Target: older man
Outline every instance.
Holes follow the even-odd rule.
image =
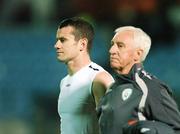
[[[180,113],[178,109],[177,105],[172,97],[172,92],[168,86],[149,73],[145,71],[143,67],[143,63],[150,49],[151,43],[151,39],[144,31],[139,28],[134,27],[130,26],[121,27],[115,30],[115,34],[111,42],[110,55],[110,64],[113,70],[117,73],[116,77],[115,82],[110,88],[110,89],[102,99],[98,108],[99,116],[99,121],[102,134],[167,134],[180,133]]]

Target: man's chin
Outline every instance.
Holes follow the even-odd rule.
[[[111,68],[114,68],[112,69],[117,68],[117,65],[114,63],[110,63]]]
[[[64,60],[59,58],[56,59],[60,62],[64,62]]]

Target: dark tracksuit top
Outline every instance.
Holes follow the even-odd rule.
[[[101,134],[123,134],[122,129],[128,124],[130,124],[136,121],[144,120],[157,121],[164,123],[168,125],[180,134],[180,113],[176,103],[172,97],[172,93],[170,89],[162,82],[155,77],[146,72],[143,68],[141,64],[135,64],[128,75],[117,75],[115,82],[105,96],[101,100],[99,105],[97,108],[99,119]]]

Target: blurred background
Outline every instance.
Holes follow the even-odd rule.
[[[176,101],[180,105],[180,50],[180,0],[110,0],[24,0],[0,0],[0,134],[59,134],[59,118],[57,112],[57,102],[59,91],[59,81],[65,76],[66,72],[65,65],[57,61],[54,46],[56,39],[56,32],[58,25],[62,19],[69,17],[78,16],[84,17],[94,25],[96,34],[91,54],[94,61],[101,65],[110,72],[113,72],[109,67],[108,52],[110,41],[113,36],[114,29],[120,26],[129,25],[133,25],[141,28],[151,36],[152,40],[152,47],[149,55],[144,64],[146,69],[167,83],[173,90]]]

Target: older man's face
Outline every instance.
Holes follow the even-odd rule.
[[[136,50],[133,37],[133,33],[130,31],[122,31],[124,32],[119,32],[115,34],[111,42],[111,47],[109,51],[110,55],[110,64],[111,66],[115,71],[118,70],[118,72],[123,74],[123,70],[125,70],[131,68],[134,64],[135,63],[134,59]]]

